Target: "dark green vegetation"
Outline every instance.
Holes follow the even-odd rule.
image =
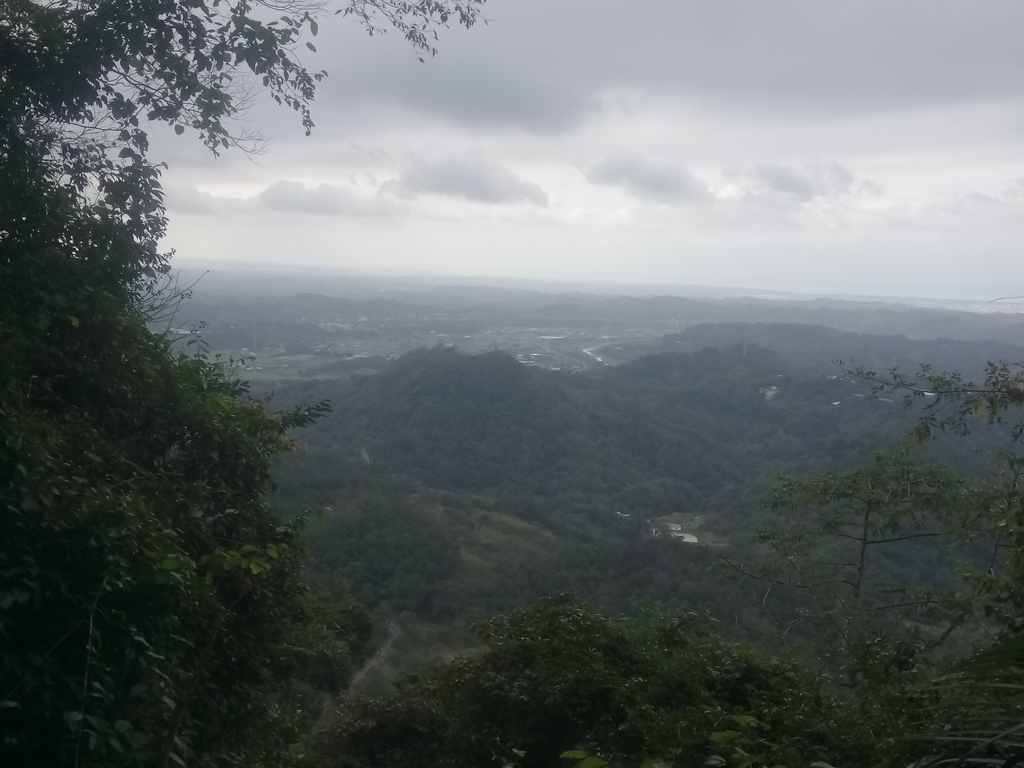
[[[391,701],[367,700],[338,715],[315,746],[315,761],[327,767],[368,765],[457,766],[499,763],[533,767],[572,765],[558,756],[571,749],[577,761],[595,753],[616,764],[637,765],[647,756],[697,765],[717,756],[732,757],[737,746],[754,742],[770,753],[757,762],[798,765],[828,759],[840,764],[867,764],[870,752],[860,724],[844,730],[844,704],[825,689],[820,678],[793,663],[772,658],[722,638],[714,619],[706,614],[659,615],[651,612],[632,620],[610,619],[588,612],[564,598],[543,601],[536,608],[487,623],[479,628],[487,649],[482,655],[448,663],[409,683]]]
[[[591,379],[524,368],[497,354],[468,359],[449,349],[426,350],[403,358],[381,376],[336,389],[355,401],[348,426],[358,446],[378,435],[377,456],[344,482],[352,490],[312,535],[325,572],[342,570],[369,601],[384,600],[440,619],[493,609],[489,593],[523,601],[565,585],[615,610],[633,605],[632,618],[608,619],[563,597],[476,627],[484,646],[468,657],[438,663],[385,697],[340,706],[311,744],[311,763],[342,766],[463,765],[490,760],[521,766],[687,763],[722,765],[902,765],[964,758],[1007,766],[1020,755],[1021,611],[1021,460],[1008,452],[994,458],[987,476],[972,476],[947,465],[923,462],[908,441],[859,468],[773,482],[764,497],[766,510],[731,508],[699,494],[688,500],[701,522],[689,524],[723,557],[709,573],[713,553],[630,529],[620,510],[641,511],[602,486],[589,498],[583,485],[561,497],[520,478],[557,460],[553,454],[494,485],[485,470],[456,477],[437,470],[404,479],[388,457],[403,446],[436,438],[427,451],[405,458],[406,466],[445,467],[449,444],[473,438],[480,467],[488,466],[487,435],[520,429],[510,448],[538,430],[552,439],[571,428],[602,452],[624,444],[613,427],[569,409],[563,420],[554,419],[556,405],[583,399],[591,409],[603,385],[623,398],[620,381],[651,370],[676,372],[662,383],[691,411],[699,411],[693,383],[739,372],[729,390],[740,409],[744,384],[761,361],[781,362],[761,349],[649,357]],[[883,391],[919,392],[931,414],[912,419],[918,439],[942,427],[963,433],[983,411],[1013,431],[1022,377],[994,366],[979,387],[925,371],[916,379],[891,378]],[[322,451],[342,467],[348,432],[320,424],[300,462]],[[595,482],[607,472],[633,472],[624,449],[615,462],[594,465]],[[670,614],[635,609],[641,595],[675,607]],[[489,425],[486,435],[458,437],[481,420]],[[742,531],[716,528],[739,513]],[[494,392],[487,398],[469,396],[462,385]],[[734,481],[726,477],[722,497],[735,499]],[[743,547],[743,534],[755,525],[754,547]],[[1003,433],[996,423],[982,430],[990,440]],[[783,408],[781,393],[758,405]],[[710,613],[680,610],[710,602]],[[736,420],[756,421],[753,405]],[[559,454],[577,456],[570,441]],[[825,463],[851,460],[826,454]],[[964,661],[977,647],[991,649]],[[714,619],[728,618],[724,633]],[[316,492],[337,493],[326,483]]]
[[[719,335],[738,346],[649,354],[617,367],[577,375],[524,366],[502,352],[468,356],[443,346],[407,353],[377,376],[293,385],[277,393],[282,399],[331,397],[337,411],[306,433],[305,449],[280,465],[278,497],[286,506],[311,502],[330,506],[310,532],[319,574],[346,577],[367,604],[414,612],[430,623],[404,625],[421,646],[397,663],[422,667],[426,627],[511,609],[563,589],[585,597],[598,608],[634,616],[612,621],[563,598],[479,627],[474,655],[425,669],[386,698],[342,706],[312,745],[312,762],[333,765],[461,765],[489,759],[525,766],[559,765],[565,750],[591,765],[720,759],[739,765],[903,764],[942,755],[942,728],[998,764],[1020,749],[1012,734],[984,743],[1015,725],[1016,655],[1006,650],[979,684],[956,661],[996,637],[1013,638],[1020,624],[1014,574],[1019,572],[1020,461],[1012,455],[1013,413],[1021,378],[996,366],[979,387],[923,370],[918,379],[893,378],[872,398],[872,373],[850,376],[820,357],[829,344],[856,350],[861,360],[901,363],[930,344],[897,338],[859,336],[813,327],[699,326],[659,342],[666,346]],[[971,435],[919,444],[902,436],[966,430],[986,409],[995,422]],[[980,367],[977,347],[934,344],[963,368]],[[700,538],[703,547],[652,534],[672,522]],[[786,356],[747,342],[776,339]],[[924,407],[906,411],[896,401],[905,393]],[[646,601],[673,612],[636,611]],[[815,478],[773,481],[779,472]],[[896,446],[868,461],[874,448]]]
[[[359,606],[326,605],[308,592],[299,575],[303,552],[296,525],[283,525],[269,510],[263,495],[271,457],[290,446],[284,431],[308,418],[302,413],[272,415],[238,384],[226,381],[217,365],[171,355],[164,341],[152,337],[116,288],[91,282],[87,291],[67,285],[59,297],[27,292],[5,295],[2,345],[4,362],[2,492],[3,736],[4,763],[15,765],[167,760],[168,755],[247,753],[269,759],[303,726],[300,708],[275,713],[291,684],[336,690],[363,654],[367,635],[341,616],[347,612],[358,622]]]
[[[240,143],[230,121],[238,111],[230,86],[250,77],[312,127],[308,104],[320,74],[305,71],[292,53],[304,30],[316,34],[316,21],[300,10],[267,24],[249,3],[62,1],[6,0],[0,4],[0,764],[5,766],[280,765],[315,719],[320,700],[342,689],[364,656],[372,627],[367,614],[341,587],[314,594],[302,577],[301,521],[281,522],[265,500],[271,460],[293,446],[287,430],[310,423],[322,407],[273,413],[211,359],[174,353],[169,339],[148,330],[179,297],[167,289],[168,258],[156,246],[165,229],[159,166],[147,159],[149,125],[196,132],[212,150]],[[477,3],[388,3],[389,19],[423,51],[430,25],[452,18],[471,25]],[[347,9],[372,26],[364,3]]]
[[[276,472],[278,503],[299,510],[311,504],[332,508],[311,535],[318,570],[343,575],[370,606],[386,599],[397,610],[414,610],[423,617],[447,619],[513,607],[556,590],[573,590],[621,611],[643,596],[677,607],[724,602],[732,587],[704,574],[718,547],[748,547],[748,530],[771,516],[760,508],[759,498],[777,473],[807,474],[855,467],[915,425],[914,416],[895,403],[871,399],[868,385],[841,375],[836,367],[801,365],[759,346],[659,354],[590,374],[570,374],[523,366],[503,352],[469,356],[441,347],[408,353],[377,376],[294,385],[276,393],[285,402],[330,399],[335,412],[303,434],[304,450],[285,460]],[[679,524],[713,551],[651,534],[671,522]],[[922,551],[918,567],[926,574],[933,564]]]

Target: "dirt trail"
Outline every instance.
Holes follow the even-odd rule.
[[[400,626],[396,622],[391,621],[388,626],[389,634],[388,638],[375,655],[368,660],[356,673],[353,677],[351,682],[344,696],[351,696],[357,687],[367,675],[382,665],[386,660],[391,650],[394,643],[399,637],[402,631]]]

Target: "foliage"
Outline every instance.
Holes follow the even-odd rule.
[[[652,515],[678,509],[699,509],[707,498],[726,487],[790,467],[819,468],[855,460],[899,433],[899,415],[884,405],[854,399],[842,410],[831,403],[856,391],[848,382],[831,380],[819,373],[802,371],[768,350],[751,348],[654,355],[617,368],[602,376],[574,375],[525,367],[503,352],[471,356],[440,347],[413,351],[393,362],[381,375],[346,380],[298,383],[276,390],[285,401],[330,398],[337,414],[311,430],[306,439],[310,451],[287,461],[278,477],[284,494],[305,495],[305,468],[321,484],[329,483],[332,468],[344,472],[346,486],[353,474],[408,479],[426,487],[508,496],[577,493]],[[782,393],[768,401],[762,392],[775,385]]]
[[[375,378],[341,384],[309,383],[297,391],[335,395],[345,421],[325,422],[311,434],[309,452],[282,467],[281,482],[288,491],[316,492],[339,511],[316,532],[320,562],[368,585],[391,571],[366,555],[431,521],[422,551],[436,551],[439,542],[458,543],[460,566],[439,579],[424,569],[417,585],[431,585],[430,618],[441,619],[496,607],[481,593],[488,588],[514,606],[559,588],[575,589],[620,610],[642,595],[691,607],[706,601],[749,630],[775,629],[765,640],[766,648],[790,648],[815,675],[807,684],[841,698],[852,731],[860,729],[866,750],[860,758],[893,765],[931,755],[929,712],[958,711],[938,683],[949,667],[948,654],[961,654],[1013,622],[1013,588],[1018,473],[1012,460],[985,480],[942,465],[911,460],[905,445],[880,455],[867,467],[777,482],[765,503],[782,518],[776,527],[755,510],[758,476],[773,466],[795,468],[849,465],[866,446],[865,426],[889,421],[890,434],[913,425],[894,405],[855,399],[857,383],[802,371],[760,348],[649,355],[600,376],[569,376],[528,369],[499,354],[466,357],[442,348],[407,355]],[[417,705],[421,682],[411,684],[395,699],[341,718],[364,741],[333,743],[355,751],[354,764],[420,759],[469,763],[490,753],[449,752],[451,732],[492,733],[480,722],[452,726],[454,713],[471,707],[437,695]],[[757,525],[762,562],[742,567],[763,580],[754,602],[754,579],[728,586],[704,575],[707,551],[649,537],[648,525],[659,510],[683,511],[707,544],[732,544],[731,560],[745,559],[738,535]],[[778,727],[756,716],[756,721],[707,724],[722,758],[745,766],[797,761],[778,753]],[[531,761],[525,739],[544,730],[540,717],[518,731],[499,729],[490,744],[502,764]],[[615,764],[670,759],[669,747],[623,755],[589,734],[569,751]],[[516,668],[507,685],[542,687],[541,674]],[[671,481],[691,480],[691,487],[721,489],[710,498],[678,494]],[[399,581],[389,579],[362,593],[394,601]],[[340,493],[325,471],[330,466],[344,484],[360,483],[359,494]],[[957,457],[956,446],[924,446],[928,456]],[[1007,715],[979,698],[962,710]],[[549,757],[567,745],[551,743],[531,750]],[[489,669],[474,666],[466,678],[488,680]],[[782,463],[783,437],[792,442],[792,462]],[[397,525],[387,523],[374,509],[392,509]],[[435,688],[457,687],[436,670]],[[838,394],[861,409],[832,407]],[[537,644],[557,633],[537,625]],[[780,390],[770,401],[759,390],[771,386]],[[536,456],[515,453],[537,443]],[[600,679],[600,671],[585,666],[587,678]],[[838,750],[814,759],[836,761]],[[991,444],[982,435],[969,448]],[[507,712],[495,721],[515,722]]]
[[[805,481],[781,478],[765,502],[781,514],[782,526],[756,533],[768,556],[758,569],[746,573],[788,591],[797,609],[793,623],[809,616],[811,631],[804,636],[825,671],[844,677],[870,717],[879,719],[871,732],[892,742],[906,758],[916,755],[922,765],[981,763],[1008,765],[1018,763],[1024,753],[1020,739],[1021,631],[1021,472],[1024,462],[1014,452],[1000,451],[987,477],[968,478],[944,466],[915,463],[907,458],[906,447],[933,434],[937,428],[968,434],[973,417],[986,412],[990,423],[1000,423],[1015,404],[1010,380],[998,374],[1007,367],[993,365],[983,390],[964,384],[958,375],[932,375],[926,367],[913,385],[896,372],[876,392],[909,390],[908,400],[927,399],[928,409],[903,450],[877,455],[872,468],[841,474],[827,474]],[[895,544],[901,557],[912,561],[916,543],[938,537],[955,547],[952,558],[935,564],[958,579],[884,581],[870,578],[879,554]],[[951,656],[937,654],[948,638],[960,636]],[[964,651],[980,647],[980,654],[963,661]],[[922,381],[936,391],[922,389]]]
[[[293,683],[334,693],[345,684],[369,640],[366,613],[342,594],[327,602],[311,597],[302,578],[301,521],[281,522],[265,500],[271,462],[293,446],[288,430],[307,425],[326,409],[315,406],[274,414],[216,361],[180,355],[146,328],[168,263],[156,244],[166,229],[159,166],[148,159],[150,123],[195,131],[212,151],[246,141],[232,128],[254,86],[298,113],[307,132],[313,126],[308,106],[322,73],[309,73],[295,52],[304,33],[317,34],[313,5],[192,0],[60,0],[50,3],[4,0],[0,17],[0,667],[0,761],[5,765],[59,765],[280,764],[311,715],[288,701]],[[421,50],[431,51],[428,34],[451,18],[469,26],[476,20],[478,2],[383,2],[342,7],[372,30],[379,13]]]
[[[929,748],[929,754],[918,762],[918,766],[956,765],[966,763],[1008,766],[1015,764],[1024,756],[1024,728],[1020,716],[1024,686],[1024,644],[1020,635],[1007,639],[973,656],[958,662],[935,679],[931,686],[936,703],[925,712],[915,735],[919,743]]]
[[[803,649],[822,675],[850,693],[851,703],[878,742],[888,744],[887,762],[913,757],[915,746],[909,741],[924,711],[939,699],[929,686],[940,668],[940,653],[957,630],[989,631],[978,596],[965,592],[956,577],[957,558],[993,556],[992,545],[985,553],[976,539],[970,547],[944,552],[950,545],[964,542],[963,531],[979,531],[986,521],[978,509],[979,493],[962,475],[944,466],[912,462],[902,450],[877,454],[871,466],[845,473],[828,473],[806,480],[780,478],[763,501],[780,515],[777,526],[754,531],[761,555],[748,564],[723,561],[747,578],[757,579],[765,593],[760,605],[782,642]],[[930,565],[930,578],[920,578]]]
[[[918,545],[945,539],[948,545],[971,534],[973,542],[987,521],[978,508],[978,491],[959,473],[947,467],[913,462],[900,450],[876,454],[872,466],[844,473],[826,473],[807,480],[780,478],[765,497],[765,506],[778,512],[783,525],[755,531],[754,538],[767,551],[757,575],[775,585],[806,592],[825,617],[820,632],[836,633],[847,642],[852,634],[882,631],[896,615],[901,622],[909,615],[930,624],[952,619],[960,624],[971,607],[941,589],[953,586],[954,561],[931,561],[947,571],[945,581],[938,573],[928,586],[913,577],[894,580],[892,570],[883,577],[878,571],[885,553],[897,552],[902,562],[938,553],[933,546],[923,550]]]
[[[765,502],[781,519],[776,527],[755,510],[758,475],[771,467],[783,467],[846,466],[868,445],[865,425],[888,421],[892,434],[915,423],[890,404],[866,401],[862,411],[836,410],[831,403],[863,394],[852,381],[803,372],[758,347],[647,356],[598,377],[567,376],[527,369],[498,354],[467,358],[443,348],[407,355],[375,378],[343,384],[307,383],[302,393],[334,393],[346,421],[325,422],[311,436],[310,451],[282,468],[282,483],[336,502],[337,514],[316,532],[321,564],[367,583],[390,572],[363,551],[387,550],[389,540],[428,521],[438,535],[424,536],[424,552],[445,541],[458,544],[461,563],[455,573],[419,579],[433,597],[428,617],[447,618],[436,606],[456,606],[455,616],[493,607],[464,584],[490,589],[517,604],[559,588],[574,588],[621,610],[641,594],[697,606],[702,598],[753,630],[775,629],[763,646],[795,654],[808,675],[800,684],[842,701],[843,725],[827,726],[832,751],[794,755],[777,722],[724,706],[718,722],[701,721],[693,712],[665,714],[675,724],[700,722],[705,745],[675,755],[676,742],[651,740],[634,752],[613,741],[628,730],[599,708],[564,716],[556,688],[576,673],[598,685],[608,671],[579,648],[542,666],[502,667],[503,677],[485,664],[494,648],[465,662],[465,678],[453,679],[450,664],[434,670],[387,701],[353,705],[322,735],[320,759],[356,766],[395,762],[468,764],[495,760],[504,765],[553,764],[555,751],[592,766],[714,758],[744,766],[808,762],[898,764],[935,757],[935,742],[922,738],[945,726],[949,738],[968,738],[954,718],[988,717],[994,728],[1012,725],[1012,695],[964,697],[950,662],[999,631],[1014,630],[1018,465],[1011,460],[984,479],[935,463],[911,461],[905,445],[880,455],[867,467],[777,482]],[[745,557],[737,534],[756,524],[762,561],[742,566],[753,577],[726,587],[703,573],[707,551],[649,537],[650,517],[659,510],[684,511],[709,545],[731,544],[734,563]],[[628,690],[630,718],[657,706],[656,694],[626,675],[585,699],[612,708]],[[503,690],[529,713],[492,707],[482,692],[457,697],[449,691]],[[690,487],[721,489],[710,497],[673,495],[672,480],[693,479]],[[537,620],[533,646],[558,645],[559,629]],[[360,484],[359,495],[339,493],[324,470],[334,467],[339,482]],[[955,458],[957,446],[932,445],[926,455]],[[854,733],[861,742],[855,756],[842,738]],[[397,526],[374,512],[392,505]],[[398,581],[374,584],[376,596],[386,594]],[[778,395],[767,401],[759,390],[776,384]],[[537,456],[515,453],[537,442]],[[557,741],[562,732],[575,735],[571,746]],[[788,441],[793,462],[780,461]]]
[[[451,576],[459,565],[458,546],[450,533],[436,518],[438,509],[408,499],[371,496],[336,515],[327,525],[318,526],[314,532],[317,568],[354,584],[361,599],[370,606],[386,601],[396,610],[414,610],[426,616],[432,613],[440,582]]]
[[[593,613],[566,597],[556,597],[478,627],[487,649],[479,656],[453,660],[408,683],[392,698],[366,700],[342,706],[318,737],[312,756],[322,766],[448,766],[498,763],[531,767],[568,765],[561,756],[583,760],[582,765],[639,765],[646,760],[693,765],[715,756],[734,757],[745,745],[771,750],[773,764],[808,765],[826,755],[861,760],[869,754],[863,733],[845,715],[842,707],[793,661],[766,658],[753,650],[721,638],[708,614],[665,615],[649,612],[632,619],[611,619]],[[735,728],[770,731],[770,740],[755,735],[744,744],[727,736]]]
[[[430,620],[475,618],[520,607],[555,591],[572,591],[610,611],[625,611],[635,600],[652,599],[679,611],[721,602],[747,626],[765,620],[759,603],[747,604],[748,590],[707,575],[706,568],[723,545],[747,551],[749,528],[768,524],[773,516],[759,509],[758,498],[775,473],[847,468],[913,421],[890,404],[870,402],[854,384],[798,368],[765,349],[751,347],[653,355],[591,377],[525,367],[503,353],[468,356],[448,347],[418,350],[395,360],[380,374],[348,380],[298,382],[276,389],[278,403],[330,398],[335,412],[303,434],[305,450],[287,457],[275,471],[278,504],[297,510],[314,503],[334,509],[310,533],[318,571],[344,576],[371,606],[381,600]],[[667,518],[678,519],[707,546],[693,546],[651,535]],[[914,576],[927,581],[934,572],[934,562],[921,557]],[[898,557],[884,556],[883,571],[903,564]],[[770,401],[760,390],[774,386],[780,390]]]
[[[977,655],[955,664],[935,679],[930,689],[937,702],[927,711],[928,717],[918,724],[917,738],[931,745],[931,754],[920,762],[925,765],[980,763],[1009,766],[1018,764],[1024,757],[1020,711],[1024,659],[1020,633],[1024,627],[1024,563],[1021,534],[1024,511],[1020,487],[1024,461],[1019,452],[1019,442],[1024,432],[1024,419],[1014,415],[1024,402],[1023,366],[989,362],[982,384],[973,383],[959,373],[939,373],[927,365],[910,377],[893,367],[886,377],[862,368],[852,372],[875,384],[875,394],[904,392],[906,403],[925,402],[925,414],[912,435],[921,442],[946,429],[962,437],[970,433],[981,415],[990,427],[1008,427],[1013,448],[1000,452],[997,468],[988,482],[974,491],[968,525],[958,532],[965,540],[987,539],[992,553],[980,564],[964,562],[959,569],[961,577],[973,587],[973,603],[984,612],[989,638]]]
[[[309,419],[308,413],[272,414],[239,383],[225,380],[216,364],[170,355],[164,341],[148,333],[141,319],[124,312],[107,314],[73,295],[77,322],[40,312],[47,324],[4,317],[5,375],[0,427],[3,437],[0,608],[3,631],[3,753],[10,764],[130,764],[248,752],[255,760],[272,754],[286,724],[273,710],[274,687],[291,673],[279,665],[284,652],[316,619],[299,572],[304,551],[296,523],[284,525],[270,512],[264,497],[271,458],[290,447],[286,429]]]
[[[923,365],[911,377],[892,367],[885,376],[864,368],[852,369],[850,373],[874,384],[873,394],[903,393],[907,403],[923,403],[926,413],[918,425],[916,436],[920,439],[931,437],[935,431],[950,430],[962,436],[969,433],[978,416],[984,416],[988,425],[1007,424],[1012,427],[1012,437],[1015,442],[1024,434],[1024,418],[1015,419],[1010,415],[1024,404],[1024,363],[1012,365],[1005,362],[989,362],[985,369],[983,382],[977,384],[958,372],[938,372],[930,365]]]

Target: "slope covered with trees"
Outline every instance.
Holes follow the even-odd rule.
[[[691,354],[654,355],[591,377],[523,367],[505,353],[465,356],[451,348],[415,351],[399,359],[381,375],[341,382],[311,382],[277,390],[283,399],[330,399],[336,413],[304,436],[310,451],[289,464],[294,466],[360,460],[368,472],[406,475],[434,488],[495,492],[505,487],[533,493],[575,492],[607,497],[632,484],[663,478],[674,480],[691,504],[724,486],[790,458],[819,455],[841,462],[860,447],[880,444],[883,434],[897,434],[900,411],[884,403],[864,401],[865,386],[802,368],[764,348],[751,346],[725,350],[707,349]],[[281,474],[282,491],[288,492],[289,474]]]
[[[848,367],[859,365],[883,371],[897,366],[907,371],[916,371],[925,363],[939,370],[956,370],[978,379],[982,378],[986,365],[993,360],[1011,360],[1024,359],[1024,348],[1018,344],[988,339],[910,338],[903,334],[855,333],[817,325],[790,323],[758,322],[724,322],[695,325],[680,333],[668,334],[651,344],[635,344],[633,354],[649,354],[657,352],[702,349],[708,346],[727,348],[742,344],[754,344],[769,348],[794,361],[811,367],[836,369],[833,361],[843,361]]]
[[[871,399],[868,384],[792,361],[758,346],[657,354],[593,374],[572,374],[524,366],[502,352],[471,356],[443,347],[410,352],[373,377],[297,383],[275,393],[282,401],[331,399],[335,412],[302,434],[303,450],[287,458],[275,471],[278,503],[297,510],[311,504],[329,508],[308,533],[319,574],[345,577],[371,608],[379,603],[441,621],[514,608],[561,589],[587,596],[609,609],[625,610],[637,600],[654,599],[676,607],[734,603],[733,586],[706,572],[723,547],[749,550],[749,529],[772,519],[759,500],[777,474],[846,470],[860,465],[914,426],[916,417],[895,403]],[[938,548],[930,542],[892,557],[890,566],[921,575],[934,572]],[[953,458],[972,468],[978,461],[972,450],[935,447],[923,455]],[[693,547],[663,536],[669,524],[678,525],[708,546]]]
[[[719,599],[711,614],[635,612],[631,618],[609,619],[564,598],[543,601],[531,609],[477,627],[485,648],[471,657],[443,661],[390,696],[339,706],[316,737],[311,754],[321,763],[340,766],[459,765],[490,758],[506,765],[541,766],[657,765],[700,761],[707,765],[938,765],[971,762],[1010,766],[1024,754],[1019,697],[1022,663],[1021,623],[1020,456],[1014,445],[994,458],[986,476],[969,477],[948,466],[909,460],[907,443],[897,450],[878,454],[871,466],[799,480],[780,478],[763,502],[779,516],[755,531],[756,549],[742,554],[725,548],[720,573],[733,573],[734,595],[746,581],[755,588],[757,610],[763,613],[756,649],[722,636],[712,618],[733,608]],[[916,378],[861,376],[879,380],[883,393],[901,391],[927,399],[928,409],[913,433],[920,441],[940,427],[963,433],[986,411],[992,424],[1004,423],[1019,436],[1021,373],[993,364],[980,384],[926,371]],[[910,565],[923,550],[923,568]]]

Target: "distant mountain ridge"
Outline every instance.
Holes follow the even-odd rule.
[[[487,333],[491,328],[556,328],[577,333],[651,338],[708,324],[756,324],[821,326],[840,331],[878,336],[903,335],[910,339],[947,339],[965,341],[991,341],[1018,346],[1024,341],[1024,316],[1011,314],[982,314],[902,306],[826,301],[800,302],[751,299],[701,299],[667,296],[644,297],[530,294],[499,301],[487,293],[474,302],[475,292],[411,292],[356,298],[329,297],[307,292],[285,297],[228,296],[206,303],[199,299],[182,306],[178,320],[182,326],[205,324],[204,336],[218,349],[327,344],[358,337],[379,339],[414,337],[423,344],[422,334],[431,332],[455,337]],[[767,332],[759,337],[767,347],[776,348],[777,339]]]
[[[901,366],[905,372],[913,372],[925,363],[937,370],[959,370],[978,375],[988,362],[1002,360],[1008,362],[1024,361],[1024,346],[1004,341],[939,338],[935,339],[910,338],[904,335],[861,334],[823,326],[792,323],[751,323],[731,322],[695,325],[680,333],[667,335],[643,352],[652,352],[700,349],[708,346],[729,347],[744,344],[754,344],[769,347],[785,357],[799,363],[811,365],[831,364],[838,360],[849,366],[865,366],[881,373],[894,366]]]

